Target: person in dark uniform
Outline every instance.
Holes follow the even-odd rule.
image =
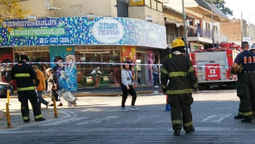
[[[21,110],[23,121],[26,123],[30,122],[29,112],[28,101],[29,99],[33,109],[34,117],[35,121],[43,121],[46,119],[42,117],[41,110],[39,106],[38,99],[37,95],[35,91],[35,86],[37,82],[37,77],[35,72],[31,66],[25,63],[29,60],[29,59],[27,55],[24,53],[20,53],[22,54],[18,55],[19,62],[12,68],[11,74],[11,78],[16,81],[17,84],[18,98],[21,103]]]
[[[248,42],[242,42],[242,50],[244,51],[237,55],[231,70],[233,74],[238,74],[237,91],[237,96],[239,97],[240,101],[238,115],[233,118],[237,119],[244,119],[240,122],[249,123],[253,122],[252,121],[253,115],[255,111],[255,61],[255,54],[251,51],[249,51],[249,46]]]
[[[192,122],[191,104],[193,103],[193,99],[192,94],[193,90],[197,91],[198,85],[198,81],[192,64],[188,56],[184,56],[185,50],[185,44],[183,40],[178,38],[173,41],[172,46],[172,50],[170,54],[163,60],[163,64],[161,72],[161,79],[162,89],[164,93],[168,95],[168,102],[171,107],[171,111],[172,127],[174,131],[174,136],[180,136],[180,132],[182,128],[182,123],[186,133],[190,133],[195,131]]]

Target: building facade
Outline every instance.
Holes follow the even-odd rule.
[[[217,8],[209,3],[208,3],[203,0],[186,0],[185,2],[185,6],[187,25],[187,40],[192,51],[196,50],[197,49],[202,49],[205,47],[212,47],[213,41],[214,41],[216,47],[216,44],[227,40],[227,36],[224,35],[220,33],[221,28],[220,23],[220,22],[225,21],[229,21],[227,17]],[[174,29],[178,31],[179,28],[176,27],[174,25],[178,26],[182,28],[183,23],[182,16],[182,3],[178,0],[172,0],[165,4],[164,14],[165,13],[166,24],[167,34],[169,29],[168,26],[173,27],[175,27]],[[175,38],[170,34],[171,35],[167,35],[168,44],[170,44],[171,40]],[[173,15],[174,13],[174,17],[169,17],[169,15]],[[179,34],[175,36],[183,36],[183,34],[181,35]],[[168,23],[172,23],[169,26]],[[211,17],[212,15],[213,13],[213,18]],[[171,12],[174,11],[176,12]]]
[[[226,35],[228,36],[228,40],[235,43],[239,45],[241,45],[242,39],[242,37],[248,37],[248,32],[249,34],[248,27],[248,26],[245,20],[242,21],[241,19],[232,19],[228,22],[221,22],[221,25],[220,23],[222,30],[221,28],[221,33]]]
[[[39,66],[45,66],[52,67],[58,75],[61,87],[73,91],[81,89],[100,87],[118,87],[121,82],[121,63],[126,60],[130,60],[134,63],[139,64],[151,64],[159,59],[159,51],[166,48],[166,34],[165,26],[161,24],[158,15],[161,2],[151,0],[150,3],[156,2],[156,10],[147,6],[132,6],[125,0],[73,0],[72,2],[67,0],[38,0],[38,3],[26,1],[20,3],[26,9],[31,11],[27,19],[18,19],[4,20],[0,27],[0,53],[1,63],[17,62],[16,56],[21,52],[26,52],[29,56],[31,60],[31,64],[35,64]],[[152,65],[138,65],[134,67],[135,74],[140,69],[141,75],[142,83],[148,85],[152,84]],[[45,7],[35,10],[36,5],[42,5]],[[139,16],[135,15],[136,12]]]

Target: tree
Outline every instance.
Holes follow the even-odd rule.
[[[2,9],[0,15],[0,20],[1,20],[5,18],[23,18],[24,15],[27,14],[28,11],[26,11],[22,9],[20,4],[19,3],[20,1],[24,1],[22,0],[0,0],[0,8]]]
[[[213,0],[213,2],[214,6],[215,6],[221,10],[225,15],[229,16],[233,16],[233,12],[234,11],[230,10],[230,8],[226,7],[225,4],[226,4],[225,0]],[[211,3],[211,0],[204,0],[206,1],[210,3]]]

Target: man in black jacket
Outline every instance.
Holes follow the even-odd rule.
[[[27,55],[24,53],[23,53],[19,55],[19,61],[12,69],[11,74],[11,78],[16,81],[17,84],[18,98],[21,103],[21,108],[22,118],[25,123],[26,123],[30,122],[28,102],[29,99],[33,108],[34,116],[35,121],[43,121],[46,119],[42,117],[41,110],[39,106],[39,104],[37,100],[38,99],[37,95],[35,91],[35,87],[37,78],[36,74],[34,70],[30,65],[26,64],[26,63],[29,59]]]

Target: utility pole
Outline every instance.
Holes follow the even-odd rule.
[[[187,23],[186,18],[185,5],[184,0],[182,0],[182,5],[183,15],[183,19],[184,33],[184,43],[185,41],[186,51],[188,55],[188,51],[187,38]]]
[[[213,7],[213,0],[211,0],[211,14],[212,28],[212,39],[213,49],[214,47],[214,42],[215,44],[214,39],[214,26],[213,21],[214,17],[213,14],[214,16]]]
[[[243,41],[243,12],[241,10],[241,18],[240,22],[241,30],[241,45]]]

